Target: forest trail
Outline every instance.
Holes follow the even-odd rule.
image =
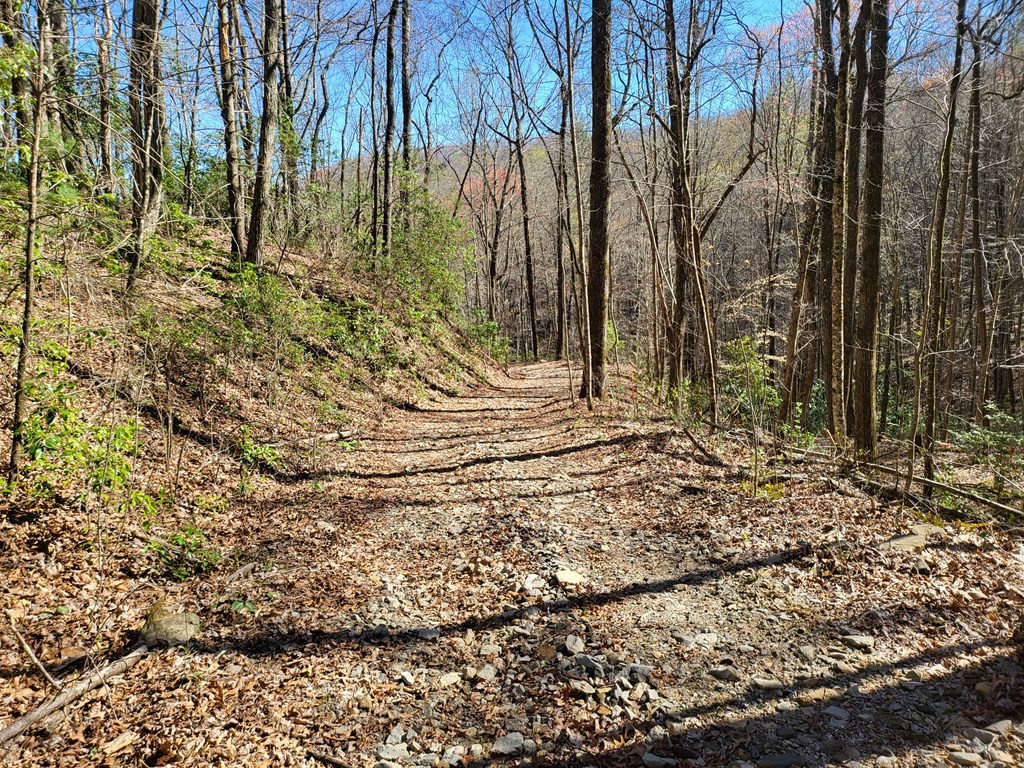
[[[825,466],[804,465],[753,499],[740,445],[719,437],[711,443],[730,463],[714,467],[669,423],[640,419],[626,402],[595,417],[571,402],[564,366],[538,364],[514,368],[504,380],[452,397],[438,397],[395,418],[349,450],[326,445],[314,471],[278,475],[272,489],[241,510],[235,562],[169,596],[176,606],[198,607],[205,628],[191,648],[152,653],[124,680],[69,717],[63,751],[130,733],[137,757],[149,764],[223,765],[478,766],[492,765],[585,766],[757,765],[763,768],[843,763],[853,766],[1013,764],[1021,759],[1022,670],[1010,639],[1023,596],[1020,553],[1014,541],[951,525],[922,528],[921,548],[902,549],[885,543],[922,521],[830,478]],[[11,750],[3,764],[44,764],[47,747],[42,739],[32,751]]]

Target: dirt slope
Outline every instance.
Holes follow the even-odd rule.
[[[282,472],[229,512],[221,543],[234,553],[232,562],[169,591],[167,607],[198,612],[205,627],[190,646],[152,652],[113,687],[96,692],[0,750],[2,765],[405,765],[699,765],[942,765],[1014,764],[1024,756],[1020,647],[1011,639],[1021,617],[1024,558],[1018,542],[1001,534],[932,520],[905,549],[885,542],[925,522],[826,477],[824,466],[804,465],[753,499],[742,448],[720,437],[707,443],[726,463],[711,463],[668,423],[643,422],[623,401],[594,417],[570,401],[564,368],[543,364],[516,368],[508,378],[395,415],[352,451],[325,445],[316,471]],[[0,728],[50,695],[20,649],[9,648],[0,675]],[[84,585],[95,601],[121,602],[125,634],[141,627],[155,589],[119,582]],[[62,619],[31,611],[32,596],[7,594],[5,608],[20,604],[23,625]],[[50,565],[42,555],[36,567],[41,580]]]

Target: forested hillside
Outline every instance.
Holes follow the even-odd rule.
[[[1013,766],[1023,759],[1024,433],[1024,16],[1017,0],[896,3],[885,0],[742,3],[737,0],[517,0],[471,3],[430,0],[100,1],[0,0],[0,469],[0,765],[676,766]]]

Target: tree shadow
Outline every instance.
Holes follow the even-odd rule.
[[[340,476],[355,479],[378,480],[400,479],[428,475],[447,474],[475,467],[505,462],[526,462],[539,459],[558,458],[592,450],[613,447],[626,447],[658,437],[628,433],[617,437],[589,441],[584,443],[542,450],[512,454],[481,457],[451,464],[429,466],[415,469],[404,469],[382,472],[361,472],[353,470],[315,470],[274,473],[275,480],[284,484],[288,484]]]

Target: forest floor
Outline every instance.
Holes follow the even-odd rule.
[[[279,474],[227,512],[224,531],[234,561],[168,591],[167,608],[198,612],[204,628],[189,645],[152,651],[127,674],[0,748],[0,765],[118,765],[573,766],[791,766],[1024,765],[1024,668],[1020,657],[1024,603],[1024,548],[1014,533],[921,516],[900,504],[871,497],[810,458],[774,468],[759,489],[751,480],[749,448],[725,435],[701,438],[720,464],[701,452],[676,425],[637,413],[626,396],[592,415],[570,399],[564,366],[539,364],[513,368],[508,376],[452,397],[440,395],[388,420],[353,447],[324,447],[317,470]],[[7,648],[0,676],[0,728],[50,695],[20,648]],[[145,608],[133,607],[123,619],[140,629]]]

